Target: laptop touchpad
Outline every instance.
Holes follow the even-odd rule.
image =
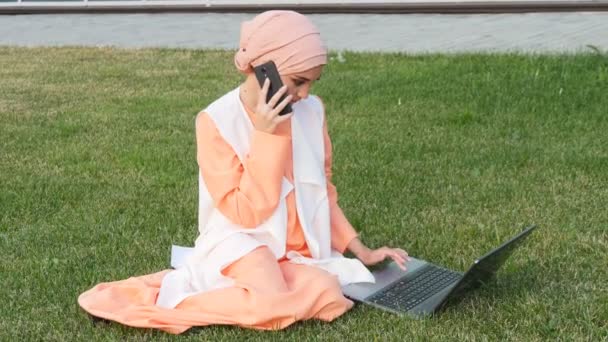
[[[372,272],[376,281],[375,283],[357,283],[348,285],[343,287],[342,290],[345,296],[357,300],[362,300],[396,280],[413,273],[426,264],[426,262],[412,257],[410,261],[406,263],[406,271],[401,270],[397,264],[393,262],[391,262],[385,267]]]

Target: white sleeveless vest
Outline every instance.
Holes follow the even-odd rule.
[[[374,282],[374,277],[359,260],[345,258],[331,247],[330,215],[326,179],[324,169],[323,106],[316,97],[310,96],[305,100],[301,100],[293,105],[294,114],[291,120],[292,135],[294,186],[284,176],[278,207],[270,217],[256,228],[245,228],[231,222],[215,206],[199,171],[199,235],[193,248],[173,246],[171,264],[175,269],[167,274],[163,279],[156,305],[167,308],[173,308],[188,296],[233,285],[233,279],[221,275],[221,270],[259,246],[268,246],[278,260],[286,254],[290,262],[317,266],[337,276],[341,285],[359,282]],[[244,160],[250,148],[251,136],[254,128],[242,105],[238,88],[220,98],[204,110],[215,124],[220,134],[236,153],[240,161]],[[285,197],[294,187],[298,217],[312,258],[305,257],[293,251],[286,251],[287,231],[287,209]]]

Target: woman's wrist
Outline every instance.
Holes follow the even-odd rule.
[[[370,249],[361,242],[359,238],[355,237],[349,243],[347,247],[347,249],[355,255],[359,260],[363,261],[367,259],[367,257],[371,251]]]

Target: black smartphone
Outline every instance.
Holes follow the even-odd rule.
[[[275,64],[273,61],[270,61],[265,63],[254,68],[255,75],[261,87],[263,87],[264,82],[267,77],[270,80],[270,84],[266,100],[267,103],[274,95],[283,85],[279,74]],[[278,115],[284,115],[292,112],[291,104],[288,103],[281,111]],[[285,93],[278,102],[279,103],[287,97],[287,93]]]

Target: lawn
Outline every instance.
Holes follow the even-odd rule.
[[[238,85],[241,79],[232,63],[232,52],[152,49],[126,50],[107,48],[0,48],[0,318],[0,341],[61,340],[214,340],[218,339],[329,340],[607,340],[608,330],[608,56],[596,53],[573,55],[421,55],[344,53],[342,59],[333,57],[313,91],[324,100],[334,148],[334,180],[339,190],[341,206],[368,246],[399,245],[414,255],[462,271],[475,259],[533,222],[541,226],[507,263],[495,281],[434,318],[419,320],[389,314],[360,305],[330,324],[316,321],[300,322],[283,331],[263,332],[220,326],[193,329],[179,338],[159,331],[129,328],[114,323],[94,322],[77,306],[76,296],[97,283],[155,272],[168,267],[171,244],[191,245],[196,237],[197,179],[193,117],[210,102]]]

